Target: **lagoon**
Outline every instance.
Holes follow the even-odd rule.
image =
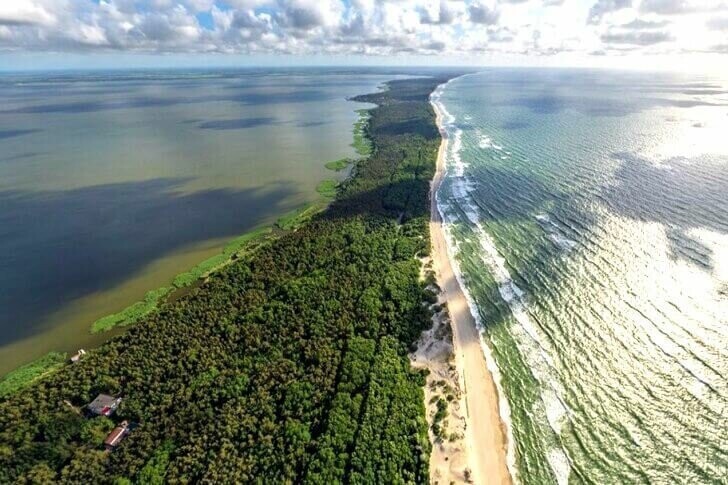
[[[88,330],[94,321],[141,299],[148,290],[169,284],[174,276],[218,252],[232,237],[274,222],[278,216],[318,199],[316,188],[321,179],[346,177],[326,169],[325,162],[353,156],[352,127],[358,118],[356,110],[366,106],[346,98],[375,90],[394,75],[369,70],[317,69],[249,69],[245,70],[140,71],[22,74],[0,75],[0,308],[0,375],[52,350],[71,351],[103,341],[108,335],[91,335]]]

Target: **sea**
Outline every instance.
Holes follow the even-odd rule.
[[[92,322],[140,300],[147,291],[170,284],[175,275],[220,252],[227,241],[254,228],[272,224],[281,215],[320,198],[315,188],[322,179],[343,179],[347,172],[335,173],[324,168],[326,162],[357,155],[351,145],[358,109],[370,107],[347,98],[379,90],[383,82],[399,76],[377,69],[314,68],[133,70],[0,74],[0,375],[53,350],[71,352],[100,343],[109,336],[89,334]]]
[[[446,175],[437,196],[456,269],[482,333],[482,346],[501,396],[500,412],[508,430],[508,463],[518,482],[526,484],[696,484],[727,483],[728,468],[728,79],[682,74],[560,69],[493,69],[457,78],[437,89],[432,98],[444,114],[443,124],[447,132]]]

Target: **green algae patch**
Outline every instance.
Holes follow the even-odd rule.
[[[349,158],[344,158],[338,160],[332,161],[325,164],[325,167],[330,170],[338,172],[343,170],[347,168],[352,162]]]
[[[317,185],[316,190],[321,196],[328,198],[334,198],[337,193],[338,182],[332,179],[328,179],[322,181]]]

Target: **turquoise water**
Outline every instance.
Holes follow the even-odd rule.
[[[728,474],[728,358],[728,81],[698,77],[577,70],[493,69],[453,80],[432,97],[444,110],[448,137],[447,176],[437,196],[461,279],[468,291],[472,309],[483,328],[487,356],[498,364],[497,383],[507,404],[500,410],[510,429],[510,462],[521,483],[554,483],[724,483]]]

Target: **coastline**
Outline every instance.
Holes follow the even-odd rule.
[[[446,235],[437,203],[436,195],[445,174],[445,157],[448,140],[448,135],[443,125],[443,116],[437,104],[431,101],[442,140],[438,151],[436,172],[431,183],[430,198],[430,229],[433,266],[443,299],[447,302],[451,322],[454,360],[462,393],[460,400],[465,411],[464,418],[465,425],[464,442],[466,455],[465,460],[470,470],[471,481],[480,484],[508,484],[513,482],[508,465],[508,452],[507,431],[500,415],[498,390],[483,353],[480,334],[470,310],[466,297],[458,281],[449,257]]]
[[[128,334],[99,348],[77,363],[50,375],[42,385],[31,386],[21,394],[0,400],[0,420],[8,429],[0,444],[18,451],[6,457],[0,475],[2,482],[21,481],[39,469],[71,481],[102,481],[110,475],[140,481],[148,464],[170,481],[205,479],[228,481],[345,482],[428,483],[430,445],[423,405],[423,373],[411,371],[406,352],[432,315],[422,304],[434,301],[431,294],[423,291],[417,259],[427,238],[429,213],[427,199],[434,170],[433,159],[440,145],[428,96],[443,78],[421,78],[390,84],[390,91],[360,96],[377,104],[370,123],[386,128],[369,132],[377,151],[356,167],[351,183],[344,185],[326,214],[277,239],[270,247],[220,271],[219,277],[200,285],[193,296],[174,301],[172,309],[151,316],[148,325],[131,326]],[[92,400],[97,391],[124,399],[115,418],[142,423],[122,445],[123,453],[95,453],[105,432],[86,438],[87,423],[74,412]],[[174,455],[167,459],[169,435],[158,431],[171,425],[178,429],[202,431],[176,435]],[[63,437],[53,432],[59,418],[69,425]],[[401,196],[388,202],[380,196],[385,189]],[[409,218],[389,202],[404,202]],[[41,426],[39,433],[22,433],[37,423]],[[45,453],[36,453],[40,435]],[[415,177],[409,161],[416,161]]]

